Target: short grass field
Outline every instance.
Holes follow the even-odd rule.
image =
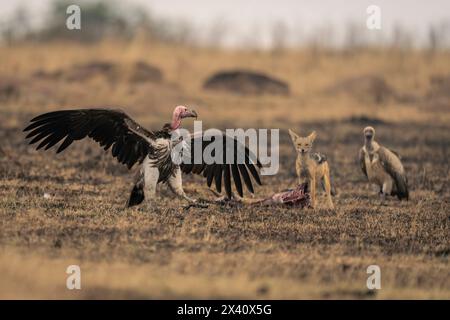
[[[311,50],[286,50],[278,52],[236,51],[171,46],[134,40],[127,42],[104,42],[88,45],[71,43],[27,44],[2,47],[0,52],[0,298],[100,299],[137,298],[374,299],[399,299],[450,298],[450,166],[450,53],[388,50],[335,51]],[[172,109],[181,103],[196,110],[205,128],[280,128],[280,170],[275,176],[262,176],[263,185],[256,188],[256,197],[263,197],[295,185],[295,153],[287,132],[288,127],[304,135],[315,129],[318,135],[313,149],[327,154],[336,190],[335,210],[326,209],[323,192],[319,194],[319,208],[306,210],[278,207],[220,207],[182,209],[184,202],[174,198],[166,187],[160,186],[158,202],[124,210],[136,169],[129,171],[93,142],[88,140],[76,143],[63,153],[36,151],[25,142],[22,130],[30,119],[40,113],[60,109],[99,107],[121,108],[148,129],[159,129],[170,120]],[[358,165],[357,156],[363,141],[362,130],[367,124],[375,127],[378,141],[400,153],[408,175],[411,198],[408,202],[391,198],[382,206],[375,189],[368,185]],[[202,82],[216,71],[240,68],[263,72],[288,82],[291,93],[287,96],[260,95],[250,96],[202,89]],[[159,68],[163,80],[132,82],[128,76],[135,62],[143,62]],[[185,191],[192,197],[214,198],[202,177],[184,176]],[[94,62],[108,62],[114,66],[115,74],[76,75],[73,69]],[[81,266],[82,290],[67,290],[66,285],[66,267],[73,264]],[[381,269],[381,290],[369,290],[366,285],[368,265],[378,265]],[[192,129],[192,120],[186,119],[184,126]]]

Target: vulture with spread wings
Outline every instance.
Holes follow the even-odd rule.
[[[180,126],[183,118],[192,117],[197,117],[196,112],[183,106],[177,106],[174,111],[171,124],[165,124],[160,131],[148,131],[120,110],[98,109],[84,109],[55,111],[40,115],[32,119],[24,131],[29,132],[26,138],[30,140],[30,144],[39,143],[36,149],[48,149],[62,141],[58,148],[56,153],[62,152],[75,141],[88,137],[98,142],[105,151],[111,148],[112,156],[130,169],[137,163],[141,165],[136,177],[127,205],[129,207],[142,203],[145,198],[149,199],[154,198],[157,183],[166,183],[175,194],[191,203],[197,203],[185,194],[182,185],[182,172],[188,174],[192,173],[204,176],[209,187],[214,183],[217,191],[221,193],[223,184],[228,199],[232,196],[232,180],[238,194],[243,197],[243,183],[247,187],[248,191],[254,193],[253,180],[261,184],[257,168],[261,167],[259,162],[246,146],[233,137],[227,136],[220,130],[219,134],[221,139],[205,139],[202,132],[190,135],[188,141],[179,139],[173,140],[173,134]],[[224,161],[205,161],[203,153],[208,146],[215,141],[218,145]],[[178,162],[172,155],[173,148],[181,142],[188,148],[183,148],[183,155]],[[225,161],[230,158],[230,151],[242,151],[244,161],[237,161],[240,156],[238,152],[232,152],[232,161]],[[201,152],[200,156],[194,152]],[[199,150],[196,145],[201,146]]]
[[[409,200],[409,194],[406,173],[398,154],[391,150],[382,146],[374,140],[375,130],[373,127],[367,127],[363,130],[365,141],[364,146],[360,149],[359,156],[360,165],[363,172],[370,182],[379,186],[382,200],[385,200],[387,194],[397,196],[400,200],[404,199]]]

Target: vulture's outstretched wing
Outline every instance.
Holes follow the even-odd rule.
[[[254,193],[252,178],[257,184],[261,185],[261,183],[257,168],[262,167],[257,159],[244,144],[240,143],[236,138],[225,135],[222,131],[216,135],[205,140],[201,134],[190,135],[191,137],[186,158],[186,151],[184,154],[183,161],[180,165],[181,170],[185,173],[203,174],[207,181],[208,188],[215,181],[216,190],[220,193],[222,189],[222,181],[228,198],[232,197],[232,180],[233,178],[236,191],[242,198],[243,194],[242,179],[249,192]],[[205,149],[213,149],[211,155],[215,158],[208,160],[204,158],[205,153]],[[216,157],[213,145],[216,146],[219,153]],[[201,147],[196,150],[195,144]],[[194,154],[201,151],[202,155]],[[213,160],[218,159],[219,161]],[[204,141],[210,139],[209,141]]]
[[[360,167],[365,176],[368,177],[366,168],[365,159],[365,153],[363,148],[361,148],[359,152],[359,161]]]
[[[378,153],[380,161],[383,167],[386,171],[393,179],[395,183],[396,187],[397,197],[400,199],[404,198],[409,199],[409,195],[407,183],[407,179],[404,168],[398,156],[391,151],[387,148],[380,146]]]
[[[32,119],[30,124],[24,129],[25,132],[30,131],[25,138],[32,138],[29,144],[40,142],[36,149],[45,148],[47,150],[64,139],[64,140],[57,150],[57,153],[61,152],[75,141],[87,137],[91,138],[97,142],[107,151],[112,145],[112,154],[121,163],[125,164],[130,168],[137,162],[141,163],[146,156],[152,151],[151,141],[153,133],[148,131],[143,128],[123,112],[119,110],[97,109],[80,109],[76,110],[64,110],[51,112],[40,115]]]

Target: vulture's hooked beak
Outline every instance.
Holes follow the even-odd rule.
[[[197,119],[197,114],[195,110],[189,110],[185,112],[184,112],[181,117],[182,118],[192,117]]]
[[[375,129],[374,131],[373,127],[367,127],[363,129],[364,136],[366,141],[371,141],[373,138],[375,134]]]

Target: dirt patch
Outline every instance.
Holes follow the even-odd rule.
[[[107,80],[108,82],[127,81],[131,83],[138,83],[149,82],[160,83],[163,78],[162,72],[156,67],[141,61],[135,63],[131,65],[121,65],[105,61],[93,61],[88,63],[75,65],[69,68],[52,71],[39,70],[33,74],[34,78],[45,80],[62,80],[72,82],[86,81],[95,78],[100,77]]]
[[[360,126],[377,125],[384,125],[388,124],[387,122],[381,119],[371,117],[363,115],[361,116],[353,116],[344,120],[343,122],[351,124]]]
[[[450,99],[450,75],[435,75],[430,78],[430,88],[427,94],[427,98],[432,99]]]
[[[130,82],[134,83],[149,82],[153,82],[158,83],[162,82],[163,78],[162,72],[156,67],[140,61],[133,65],[129,79]]]
[[[80,65],[76,65],[66,72],[66,76],[67,80],[72,81],[82,81],[97,76],[102,76],[106,77],[110,81],[116,80],[119,72],[118,66],[109,62],[96,61]]]
[[[381,104],[398,97],[394,89],[389,86],[383,77],[376,75],[363,75],[361,76],[353,77],[345,79],[325,89],[325,94],[330,95],[343,94],[347,94],[362,102],[368,102],[377,104]]]
[[[63,74],[63,71],[61,70],[52,71],[38,70],[32,74],[32,77],[35,79],[52,80],[56,80],[62,78]]]
[[[203,86],[205,89],[230,92],[235,94],[252,95],[272,94],[277,95],[289,95],[289,87],[287,83],[264,74],[250,71],[238,70],[233,71],[222,71],[216,73],[206,80]]]
[[[80,81],[85,81],[97,76],[102,76],[109,80],[115,80],[117,76],[118,72],[118,66],[110,62],[100,61],[93,61],[88,63],[75,65],[66,69],[61,69],[53,71],[39,70],[32,75],[34,79],[51,80]]]
[[[20,94],[19,84],[16,81],[12,80],[0,79],[0,101],[7,101],[13,99],[18,98]]]
[[[430,86],[428,91],[423,99],[424,103],[424,107],[428,109],[432,109],[438,112],[448,112],[450,105],[450,75],[435,75],[430,78]]]

